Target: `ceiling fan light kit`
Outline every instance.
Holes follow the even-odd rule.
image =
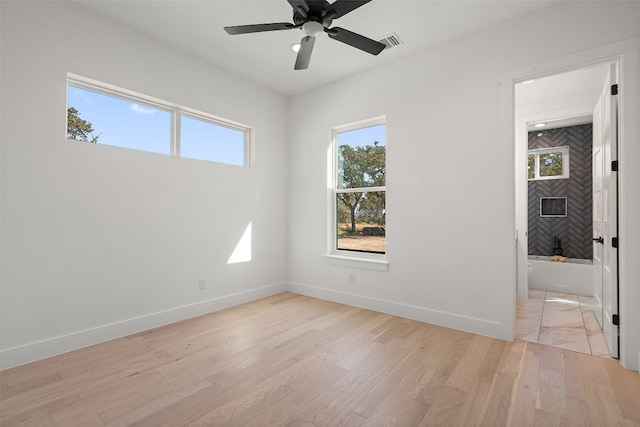
[[[324,32],[331,38],[374,55],[378,55],[386,46],[384,44],[361,35],[339,27],[330,28],[333,20],[342,17],[372,0],[337,0],[331,4],[325,0],[287,0],[293,9],[293,23],[284,22],[280,23],[256,24],[224,27],[225,32],[232,35],[284,30],[299,28],[306,34],[301,40],[294,69],[299,70],[308,68],[316,37]]]
[[[322,33],[324,31],[324,27],[321,23],[314,21],[309,21],[307,22],[306,22],[302,25],[302,29],[308,36],[315,37]]]

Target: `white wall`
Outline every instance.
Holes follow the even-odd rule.
[[[2,259],[1,344],[3,368],[281,291],[286,288],[287,180],[287,99],[100,17],[79,6],[60,2],[2,2]],[[65,140],[67,71],[249,125],[256,129],[256,164],[252,169],[242,168]],[[250,221],[253,235],[252,262],[227,265],[228,258]],[[199,278],[207,279],[208,290],[198,290]]]
[[[387,66],[381,67],[292,98],[290,108],[289,276],[292,290],[507,339],[513,336],[515,296],[515,207],[513,121],[513,96],[504,103],[497,83],[502,73],[639,35],[639,4],[635,2],[619,3],[566,2],[540,12],[446,44]],[[327,224],[326,162],[330,127],[385,114],[387,118],[387,256],[390,263],[389,272],[362,270],[328,264],[323,259],[326,249],[327,231],[318,224]],[[631,343],[629,354],[636,356],[640,342],[637,323],[627,334]],[[637,219],[629,230],[634,240],[628,254],[640,256]],[[349,273],[356,271],[356,284],[348,284]],[[636,307],[640,306],[640,293],[632,291]],[[638,363],[626,360],[628,368]],[[506,116],[506,132],[501,124]],[[632,155],[640,160],[637,150]],[[637,80],[639,74],[627,78]]]

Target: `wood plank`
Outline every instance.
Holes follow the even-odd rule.
[[[291,422],[299,417],[302,412],[315,402],[317,397],[341,379],[345,377],[348,371],[342,368],[335,366],[331,366],[326,369],[315,371],[310,375],[306,375],[295,380],[287,385],[294,391],[289,399],[278,402],[257,416],[251,419],[238,418],[233,419],[233,423],[247,427],[254,426],[258,427],[263,426],[279,426]]]
[[[310,371],[317,371],[319,375],[331,367],[331,361],[327,354],[319,352],[303,361],[299,361],[278,372],[267,380],[259,383],[244,393],[240,394],[197,419],[192,425],[197,426],[243,425],[285,398],[289,401],[295,392],[294,388],[298,381],[308,375]]]
[[[418,426],[450,425],[454,425],[458,418],[458,416],[466,401],[468,393],[447,385],[444,385],[439,396],[437,397],[424,416],[419,422]],[[405,425],[417,425],[414,423],[402,424]]]
[[[583,378],[581,374],[580,359],[577,352],[567,351],[563,353],[564,374],[565,390],[567,396],[576,399],[586,402],[586,398]]]
[[[640,424],[640,375],[636,376],[629,376],[624,368],[617,363],[612,361],[605,361],[604,365],[610,380],[617,404],[620,406],[624,418]]]
[[[357,425],[364,423],[365,418],[352,412],[356,403],[348,398],[358,395],[357,388],[367,375],[382,361],[370,357],[361,361],[359,365],[348,371],[348,373],[335,383],[321,391],[317,396],[303,407],[299,408],[295,417],[289,424],[295,420],[299,421],[291,425],[296,425],[310,422],[314,425],[320,426]]]
[[[62,381],[62,377],[59,372],[54,371],[38,373],[37,375],[26,375],[24,379],[20,380],[19,381],[20,375],[13,375],[7,378],[7,384],[3,384],[4,386],[1,392],[3,398],[7,399],[14,396],[52,384]],[[14,385],[9,385],[12,379],[18,380]]]
[[[383,353],[386,352],[386,357],[378,359],[369,359],[375,362],[365,371],[356,371],[354,376],[349,377],[344,387],[328,398],[326,404],[321,408],[311,417],[310,421],[318,426],[323,425],[329,426],[336,425],[340,425],[349,417],[351,413],[355,413],[366,419],[367,418],[354,410],[360,405],[368,401],[370,395],[373,391],[375,396],[380,397],[380,394],[375,392],[376,388],[393,369],[407,356],[408,352],[403,349],[391,349],[385,348]]]
[[[492,339],[478,335],[474,337],[468,348],[448,379],[446,383],[448,386],[456,388],[463,391],[468,391],[475,382],[480,369],[483,365],[484,360],[491,347]]]
[[[540,368],[538,372],[538,394],[536,408],[544,411],[550,413],[566,418],[568,413],[563,374]]]
[[[120,405],[113,407],[107,411],[102,411],[98,414],[105,425],[113,425],[128,426],[146,418],[159,411],[178,402],[189,399],[197,393],[212,385],[206,380],[195,382],[190,378],[189,381],[185,381],[183,386],[179,383],[172,384],[168,387],[162,383],[156,384],[156,392],[147,394],[147,397],[141,402],[136,399],[131,399],[125,402],[120,402]]]
[[[455,420],[449,425],[460,427],[465,427],[470,425],[474,425],[481,419],[488,400],[490,389],[491,391],[492,380],[481,376],[476,376],[475,380],[466,394],[465,400]],[[519,424],[513,424],[514,426]]]
[[[535,415],[538,396],[538,374],[540,367],[540,346],[527,343],[525,350],[523,359],[516,385],[516,392],[510,412],[510,423],[517,426],[524,425],[534,419]]]
[[[430,348],[425,348],[424,359],[423,363],[428,367],[435,369],[429,380],[420,391],[416,399],[430,406],[437,398],[456,368],[459,362],[463,358],[469,344],[473,341],[474,335],[444,328],[435,333],[433,343]]]
[[[494,377],[489,392],[485,407],[479,420],[479,425],[486,426],[506,426],[509,418],[511,403],[513,396],[514,379],[498,372]]]
[[[568,396],[567,399],[568,416],[567,417],[568,425],[578,427],[587,427],[592,425],[589,406],[585,401],[581,400]]]
[[[587,402],[589,409],[591,421],[593,426],[616,425],[622,425],[624,419],[621,408],[616,401],[612,387],[608,384],[603,384],[596,381],[588,380],[585,383],[585,393],[587,397]]]
[[[519,375],[526,347],[526,342],[511,342],[513,343],[506,342],[504,348],[503,353],[498,366],[497,371],[505,375],[515,379],[519,377]]]
[[[2,417],[2,422],[0,425],[7,426],[54,426],[53,421],[51,418],[47,407],[41,407],[29,410],[8,416],[4,413]]]
[[[417,425],[424,416],[429,407],[423,403],[410,398],[393,395],[385,399],[366,420],[363,426],[372,427],[383,426],[412,426]]]
[[[558,415],[547,412],[541,409],[536,409],[534,425],[541,427],[561,427],[568,426],[568,420],[565,418]]]

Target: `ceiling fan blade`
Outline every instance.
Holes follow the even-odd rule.
[[[315,41],[315,37],[307,36],[301,40],[301,44],[300,49],[298,52],[294,69],[297,70],[307,69],[308,68]]]
[[[252,25],[230,26],[224,27],[224,29],[228,34],[232,35],[252,33],[261,32],[281,30],[286,30],[296,28],[295,24],[287,23],[270,23],[268,24],[256,24]]]
[[[332,19],[336,19],[341,17],[367,3],[372,0],[337,0],[329,7],[328,11],[335,11],[335,14]]]
[[[330,28],[325,30],[329,36],[334,39],[374,55],[378,55],[381,51],[385,49],[385,45],[379,42],[339,27]]]

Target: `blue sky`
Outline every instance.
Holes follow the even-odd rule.
[[[99,136],[98,143],[170,155],[171,147],[171,113],[142,103],[136,103],[68,85],[68,107],[75,107],[79,112],[79,117],[91,123],[94,130],[93,136]],[[244,132],[183,116],[181,120],[181,156],[238,165],[244,165]]]
[[[377,125],[368,127],[345,132],[340,132],[338,138],[338,145],[349,145],[353,147],[360,146],[373,145],[374,141],[378,141],[382,146],[386,146],[386,125],[384,124]]]

